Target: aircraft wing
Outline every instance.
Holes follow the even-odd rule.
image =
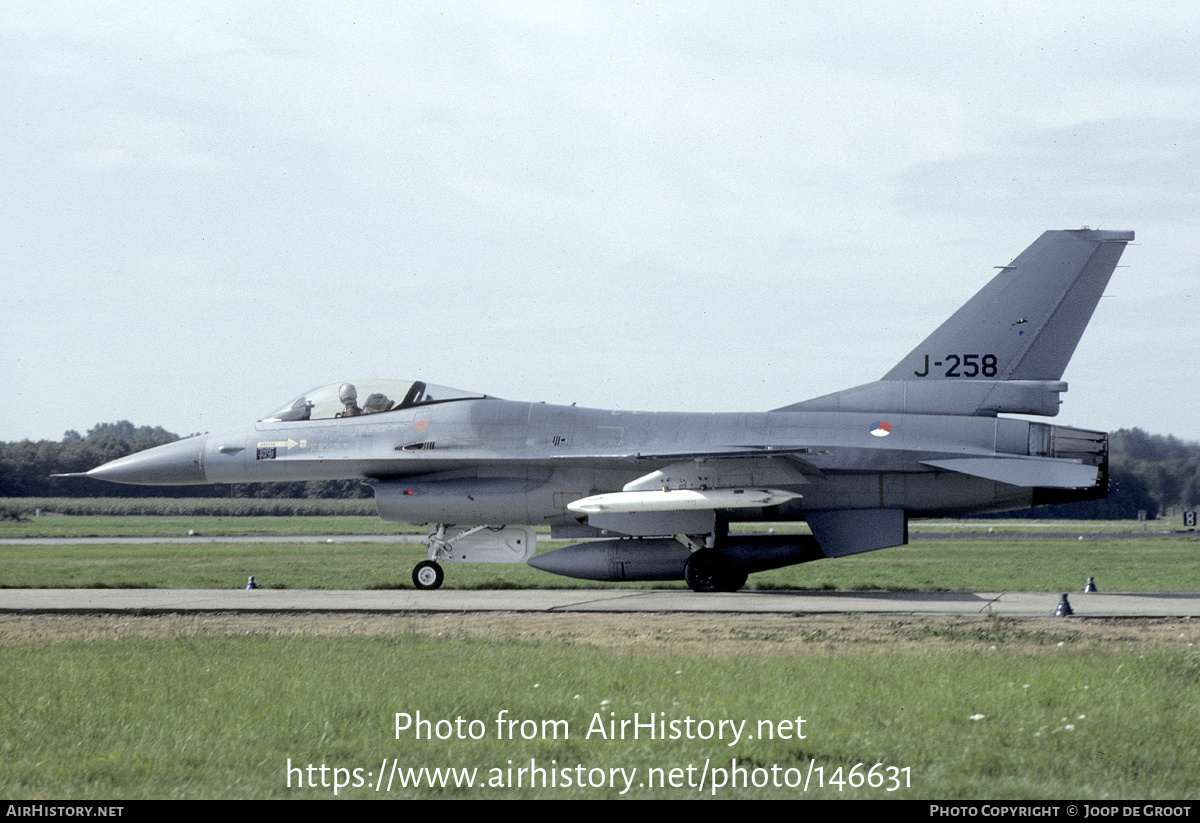
[[[1036,488],[1057,488],[1072,489],[1093,487],[1098,483],[1099,470],[1097,466],[1055,458],[1024,457],[1018,456],[998,456],[994,457],[962,458],[922,461],[923,465],[982,478],[1019,487]]]

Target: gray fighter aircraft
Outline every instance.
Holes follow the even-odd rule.
[[[555,574],[602,581],[683,579],[696,591],[739,590],[752,572],[906,544],[908,518],[998,511],[1107,496],[1107,434],[1005,417],[1001,413],[1054,416],[1059,410],[1065,368],[1133,231],[1047,231],[880,380],[765,413],[657,413],[612,411],[512,401],[417,381],[355,380],[313,389],[247,428],[197,436],[118,459],[86,472],[86,476],[121,483],[168,485],[358,478],[373,485],[379,513],[386,520],[429,525],[428,558],[412,571],[417,588],[440,587],[447,561],[522,562]],[[733,534],[729,524],[806,520],[812,535]],[[549,526],[551,538],[583,541],[536,557],[533,526]]]

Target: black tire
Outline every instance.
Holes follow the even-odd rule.
[[[685,563],[684,576],[689,587],[696,592],[735,592],[746,584],[747,574],[733,569],[727,558],[717,549],[701,549],[691,554]]]
[[[748,579],[748,573],[744,572],[738,572],[731,569],[728,573],[723,586],[720,590],[726,592],[736,592],[742,589],[745,585]]]
[[[422,590],[434,590],[439,588],[444,580],[444,572],[440,565],[434,561],[427,560],[415,565],[412,574],[412,580],[415,587]]]

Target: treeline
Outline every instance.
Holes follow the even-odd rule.
[[[1162,507],[1150,492],[1144,481],[1135,473],[1119,465],[1113,465],[1110,459],[1108,497],[1103,499],[1064,504],[1058,504],[997,514],[995,518],[1012,519],[1132,520],[1137,518],[1139,511],[1145,511],[1148,519],[1156,519],[1162,512]]]
[[[0,442],[0,497],[195,497],[315,499],[371,498],[370,487],[360,481],[324,481],[169,487],[146,487],[114,484],[79,478],[53,478],[51,474],[83,472],[109,461],[151,447],[181,439],[160,427],[136,427],[128,421],[99,424],[83,435],[73,430],[65,433],[62,441],[38,441]],[[1032,517],[1063,517],[1083,519],[1134,519],[1142,509],[1151,520],[1159,516],[1177,516],[1183,509],[1200,509],[1200,444],[1187,442],[1170,435],[1152,435],[1138,428],[1117,430],[1110,437],[1110,461],[1109,494],[1108,499],[1038,508],[1027,513]]]
[[[314,516],[374,516],[377,512],[374,500],[352,499],[236,498],[216,497],[202,499],[177,497],[99,498],[95,497],[63,498],[22,497],[18,498],[0,498],[0,521],[26,519],[39,510],[61,515],[138,517],[144,516],[181,517],[291,517]]]
[[[1179,517],[1183,511],[1200,509],[1200,443],[1187,442],[1170,435],[1152,435],[1137,427],[1130,429],[1121,429],[1109,435],[1110,478],[1108,499],[1034,509],[1033,516],[1085,519],[1135,519],[1139,510],[1146,511],[1149,519],[1161,517]]]
[[[1184,510],[1200,509],[1200,443],[1185,442],[1171,435],[1152,435],[1139,428],[1117,430],[1109,436],[1109,486],[1107,499],[1048,506],[1000,515],[1006,518],[1121,519],[1136,519],[1140,511],[1145,511],[1147,519],[1180,516]]]
[[[1175,516],[1186,510],[1200,509],[1200,443],[1186,442],[1170,435],[1152,435],[1138,428],[1118,430],[1110,436],[1110,454],[1112,463],[1135,477],[1144,484],[1149,494],[1157,501],[1164,516]]]
[[[134,426],[129,420],[95,425],[84,436],[73,430],[65,433],[62,441],[36,441],[0,442],[0,497],[174,497],[328,499],[368,498],[372,496],[369,486],[359,481],[320,481],[277,483],[233,484],[214,486],[151,487],[116,484],[83,478],[54,478],[51,474],[85,472],[106,462],[155,446],[179,440],[181,436],[158,427]]]

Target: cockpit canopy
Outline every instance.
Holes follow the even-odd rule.
[[[261,422],[305,421],[340,418],[387,412],[418,406],[472,399],[483,399],[486,395],[422,382],[380,379],[366,379],[332,384],[309,391],[275,412],[263,418]]]

